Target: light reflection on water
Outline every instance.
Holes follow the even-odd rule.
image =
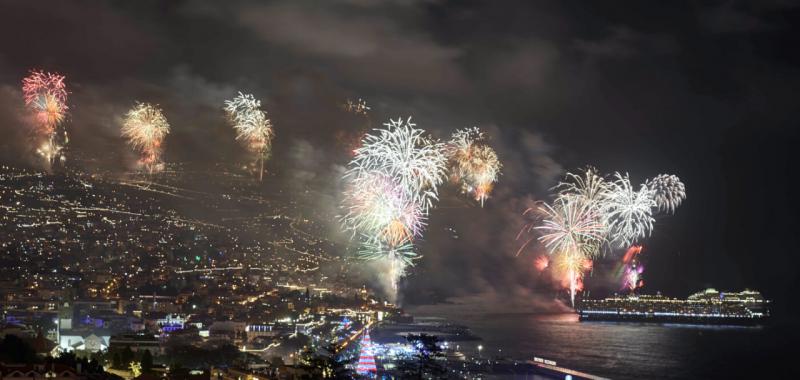
[[[701,325],[600,322],[579,322],[576,314],[486,313],[469,313],[459,312],[447,307],[426,306],[410,310],[413,315],[428,316],[440,316],[469,327],[484,340],[473,344],[482,344],[484,354],[498,354],[520,359],[530,359],[537,356],[557,361],[559,365],[615,379],[680,379],[741,378],[743,367],[752,370],[757,367],[772,368],[779,359],[773,353],[788,345],[789,335],[797,335],[794,328],[788,335],[771,327],[705,326]]]

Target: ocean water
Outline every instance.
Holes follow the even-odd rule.
[[[466,325],[477,335],[481,337],[484,355],[496,354],[519,359],[531,359],[536,356],[554,360],[561,366],[614,379],[800,379],[800,333],[793,322],[755,327],[750,327],[600,322],[578,322],[576,314],[502,313],[457,311],[447,306],[429,305],[410,309],[411,315],[443,317],[455,323]]]

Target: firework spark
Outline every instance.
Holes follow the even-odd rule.
[[[131,146],[135,149],[140,151],[141,155],[140,164],[144,166],[150,174],[163,168],[161,157],[163,141],[170,129],[169,125],[160,108],[157,106],[146,103],[139,103],[126,114],[121,131],[123,136],[127,138]]]
[[[347,100],[343,107],[348,112],[358,115],[362,115],[366,116],[371,109],[368,105],[365,100],[360,98],[356,101],[349,99]]]
[[[460,184],[462,192],[470,194],[483,205],[498,178],[502,166],[494,150],[485,143],[485,134],[475,127],[456,131],[447,145],[446,150],[450,162],[451,172],[451,181]]]
[[[677,175],[661,174],[645,182],[645,186],[654,192],[654,199],[658,211],[674,213],[676,209],[686,197],[685,185],[681,181]]]
[[[236,139],[245,143],[249,151],[256,155],[259,166],[259,180],[263,180],[264,164],[265,160],[269,158],[271,151],[272,141],[274,137],[274,132],[272,124],[265,111],[261,110],[261,102],[254,98],[253,94],[244,94],[240,91],[238,96],[230,100],[226,100],[224,109],[229,119],[237,133]]]
[[[58,128],[65,119],[68,108],[67,101],[68,94],[65,83],[65,76],[55,73],[33,70],[22,80],[22,87],[25,104],[35,117],[34,132],[39,140],[44,140],[37,149],[37,153],[43,157],[49,167],[57,157],[64,161],[63,146],[59,140]],[[66,143],[66,137],[63,142]]]
[[[638,239],[649,236],[653,228],[652,210],[657,205],[653,199],[654,192],[643,185],[638,191],[634,189],[627,174],[623,176],[616,172],[614,181],[610,182],[609,187],[605,192],[603,205],[605,222],[608,227],[610,242],[620,248],[634,244]]]
[[[335,133],[335,138],[339,145],[346,149],[352,156],[355,156],[355,151],[360,147],[362,142],[368,131],[372,129],[372,120],[370,116],[371,108],[364,99],[360,98],[356,101],[349,99],[340,106],[343,110],[353,115],[358,116],[358,121],[354,123],[352,128],[339,129]]]

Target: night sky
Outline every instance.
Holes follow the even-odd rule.
[[[522,211],[535,200],[548,199],[548,190],[566,171],[592,164],[604,172],[628,172],[637,183],[661,173],[677,173],[687,186],[688,198],[673,216],[659,216],[653,236],[644,241],[645,291],[682,297],[710,286],[723,290],[758,289],[784,310],[798,286],[796,159],[800,79],[800,7],[791,1],[692,2],[388,1],[350,0],[315,2],[209,1],[0,1],[0,160],[24,167],[33,161],[25,142],[20,81],[32,67],[65,73],[72,93],[67,127],[72,135],[71,150],[84,158],[84,170],[128,170],[132,157],[119,135],[121,115],[138,100],[161,104],[174,129],[166,142],[166,160],[210,168],[220,162],[237,162],[243,154],[221,112],[222,101],[243,90],[263,99],[277,129],[270,181],[291,181],[327,195],[316,206],[335,209],[337,179],[348,159],[332,140],[356,121],[338,108],[345,99],[362,97],[370,103],[375,127],[388,118],[413,116],[419,126],[444,139],[453,129],[476,125],[489,132],[505,168],[494,195],[482,210],[446,189],[419,250],[425,257],[403,285],[405,301],[412,303],[450,296],[472,296],[488,302],[514,298],[534,301],[552,299],[552,291],[533,270],[534,248],[515,258]],[[614,259],[609,257],[587,281],[595,293],[615,290],[602,272]]]

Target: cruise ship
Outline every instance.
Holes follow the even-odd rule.
[[[722,292],[710,288],[683,299],[665,297],[658,293],[654,295],[617,295],[600,300],[584,299],[575,306],[581,321],[620,321],[678,323],[713,324],[755,325],[762,323],[769,315],[769,300],[764,299],[759,291],[745,290],[741,292]]]

